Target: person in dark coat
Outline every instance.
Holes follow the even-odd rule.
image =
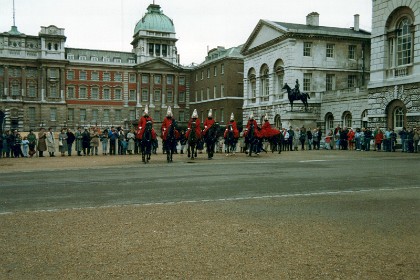
[[[82,143],[83,153],[86,157],[86,155],[90,155],[90,134],[86,127],[85,129],[84,127],[84,131],[82,133]]]

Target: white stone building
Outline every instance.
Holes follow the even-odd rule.
[[[371,75],[368,87],[369,91],[369,110],[368,114],[369,122],[372,127],[378,126],[383,128],[388,127],[399,130],[403,127],[420,127],[420,2],[409,0],[373,0],[372,36],[371,45],[372,50],[371,67]]]
[[[369,107],[367,100],[368,96],[366,87],[369,80],[370,56],[370,33],[359,28],[359,15],[354,15],[354,27],[348,28],[342,28],[319,26],[319,13],[310,13],[306,19],[306,24],[298,24],[260,20],[242,49],[242,53],[245,57],[244,66],[244,102],[243,106],[244,124],[251,112],[261,120],[266,113],[271,123],[278,127],[300,126],[311,127],[320,126],[324,129],[332,129],[338,125],[352,127],[363,127]],[[294,101],[293,112],[290,106],[287,93],[282,88],[286,82],[293,88],[297,78],[300,84],[300,91],[310,94],[309,108],[306,112],[301,101]]]

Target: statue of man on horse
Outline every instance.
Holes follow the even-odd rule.
[[[286,89],[288,94],[288,98],[291,106],[291,110],[293,110],[293,101],[296,100],[301,100],[304,105],[306,112],[308,109],[308,99],[310,99],[310,97],[308,93],[306,93],[300,92],[300,87],[298,79],[296,79],[296,82],[295,87],[293,90],[286,82],[282,89]]]

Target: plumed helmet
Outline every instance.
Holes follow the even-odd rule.
[[[231,113],[230,120],[234,120],[234,115],[235,114]]]
[[[170,117],[172,117],[173,116],[172,111],[170,106],[168,106],[167,112],[167,116]]]
[[[192,118],[198,118],[198,114],[196,109],[194,109],[192,116]]]
[[[268,121],[268,117],[267,114],[265,114],[264,119],[266,121]]]
[[[145,116],[149,114],[148,107],[148,105],[146,105],[144,110],[143,115]]]
[[[212,118],[212,109],[209,109],[208,116],[210,118]]]
[[[254,118],[254,116],[252,112],[251,113],[249,117],[249,119],[253,120]]]

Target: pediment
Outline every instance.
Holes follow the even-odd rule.
[[[159,71],[163,72],[172,71],[178,71],[181,69],[176,65],[172,64],[169,62],[165,60],[158,58],[137,65],[137,67],[143,69],[141,70],[154,71]]]
[[[245,53],[253,49],[263,45],[275,39],[280,37],[286,33],[287,29],[272,22],[265,20],[260,20],[260,21],[251,34],[243,48],[241,52]]]

